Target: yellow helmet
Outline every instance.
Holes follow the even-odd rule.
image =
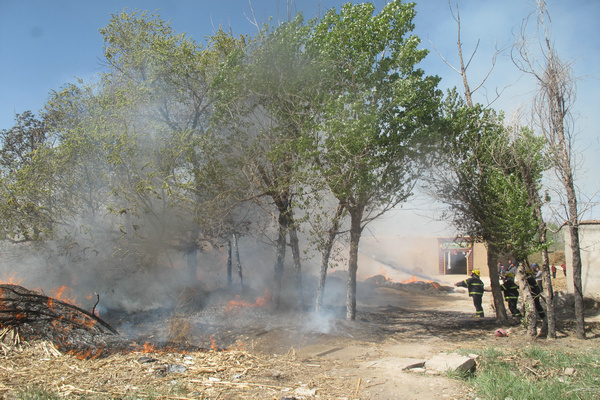
[[[514,274],[511,272],[509,272],[505,274],[505,277],[508,278],[514,278]]]
[[[473,274],[479,277],[480,275],[480,270],[478,269],[473,269],[471,272],[471,274]]]

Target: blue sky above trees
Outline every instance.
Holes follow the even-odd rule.
[[[230,27],[235,34],[252,34],[257,31],[250,21],[253,12],[259,23],[265,22],[270,15],[273,23],[287,19],[287,0],[174,0],[96,1],[62,0],[0,0],[0,129],[10,128],[14,122],[14,114],[30,110],[37,112],[47,100],[49,92],[79,78],[87,81],[103,70],[102,60],[103,42],[98,30],[107,24],[111,16],[125,9],[155,11],[163,20],[169,20],[177,33],[184,32],[201,44],[219,25]],[[600,118],[597,110],[600,103],[600,25],[596,24],[600,16],[600,2],[596,0],[548,0],[557,50],[561,56],[573,62],[574,75],[579,77],[576,112],[578,137],[576,147],[580,152],[581,163],[577,177],[584,194],[591,197],[600,187]],[[504,48],[513,43],[513,36],[524,18],[535,9],[535,0],[452,0],[452,6],[458,4],[461,13],[463,52],[468,59],[480,39],[479,47],[468,71],[472,87],[476,87],[489,70],[495,47]],[[421,46],[432,51],[421,66],[427,74],[442,76],[441,89],[461,85],[460,76],[448,66],[434,50],[434,45],[451,64],[458,66],[457,49],[457,28],[447,0],[421,0],[416,5],[415,33],[423,40]],[[496,66],[485,86],[475,94],[474,100],[485,104],[494,97],[495,91],[505,89],[494,107],[505,111],[508,120],[516,108],[528,106],[535,88],[532,79],[521,74],[510,60],[510,51],[500,54]],[[334,0],[292,0],[292,13],[302,11],[307,19],[320,15],[333,6],[337,8],[348,1]],[[585,217],[600,219],[600,207],[596,207]],[[379,8],[385,0],[373,0]]]

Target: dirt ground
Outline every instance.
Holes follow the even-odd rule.
[[[122,351],[95,359],[82,359],[58,352],[47,342],[26,343],[19,346],[2,345],[0,356],[0,399],[15,399],[19,390],[28,386],[43,387],[67,398],[83,395],[105,394],[112,397],[179,399],[331,399],[458,399],[473,398],[468,389],[458,381],[442,375],[404,371],[403,367],[427,360],[437,354],[464,350],[475,353],[491,348],[510,348],[533,345],[521,326],[515,323],[500,326],[495,320],[489,293],[484,296],[485,319],[473,318],[473,305],[464,290],[445,286],[438,289],[430,285],[377,285],[372,283],[359,284],[356,322],[347,322],[343,305],[329,306],[323,316],[303,312],[275,313],[267,308],[241,302],[234,306],[213,307],[211,313],[194,313],[183,310],[150,318],[112,315],[108,321],[131,338],[131,351]],[[586,317],[590,329],[586,341],[575,340],[573,322],[562,314],[558,340],[536,339],[535,345],[581,348],[597,347],[600,336],[598,309],[592,309]],[[145,342],[158,342],[167,336],[173,337],[175,331],[181,340],[205,348],[186,352],[140,346]],[[496,337],[493,332],[499,328],[506,329],[508,337]],[[134,336],[134,332],[144,332],[144,337]]]

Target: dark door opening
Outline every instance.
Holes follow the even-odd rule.
[[[464,275],[467,274],[467,259],[465,253],[460,251],[455,253],[451,252],[448,253],[446,274],[460,274]]]
[[[438,238],[439,254],[439,273],[445,275],[451,274],[454,275],[466,275],[473,267],[473,246],[474,244],[464,238],[461,241],[460,238]]]

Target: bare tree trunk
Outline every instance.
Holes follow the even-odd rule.
[[[322,306],[329,261],[334,242],[339,230],[339,221],[345,206],[341,205],[338,205],[330,228],[322,252],[322,260],[319,277],[316,299],[315,306],[315,313],[320,313]]]
[[[554,294],[550,272],[548,251],[545,246],[542,251],[543,275],[543,282],[545,289],[546,311],[546,320],[542,328],[542,332],[546,334],[549,339],[556,339],[556,313],[554,305]],[[546,232],[545,223],[543,223],[543,243],[546,243]]]
[[[237,271],[238,271],[238,275],[240,279],[240,286],[243,293],[244,290],[243,275],[242,270],[242,266],[240,260],[239,252],[238,239],[237,235],[235,233],[232,235],[233,241],[233,251],[235,255]]]
[[[585,340],[585,335],[582,282],[581,275],[582,270],[579,237],[579,220],[577,195],[573,177],[574,165],[571,154],[573,147],[574,133],[573,120],[571,109],[575,101],[576,88],[570,63],[562,60],[555,51],[550,35],[551,29],[550,15],[547,10],[545,0],[538,0],[537,30],[540,50],[543,60],[537,60],[526,44],[528,40],[525,31],[527,19],[522,26],[520,42],[515,47],[520,59],[513,58],[514,62],[522,71],[533,75],[537,81],[539,87],[537,95],[534,101],[534,109],[540,129],[547,141],[556,172],[564,188],[567,201],[566,207],[567,213],[566,222],[570,230],[573,268],[573,276],[577,337]]]
[[[197,260],[198,245],[196,241],[200,230],[198,226],[195,226],[190,232],[189,234],[186,252],[186,258],[188,270],[190,281],[192,283],[197,281],[197,276],[198,258]]]
[[[527,332],[529,336],[533,339],[537,337],[537,324],[538,318],[533,297],[530,291],[530,289],[525,277],[522,265],[518,268],[518,273],[516,278],[519,285],[521,295],[523,300],[523,304],[525,319],[527,327]]]
[[[460,18],[460,14],[458,10],[458,5],[457,8],[457,15],[456,19],[458,26],[457,42],[460,64],[460,73],[462,77],[463,81],[464,91],[466,101],[468,107],[472,108],[473,106],[472,96],[472,92],[469,86],[467,75],[467,68],[465,65],[463,56],[462,52],[461,31]]]
[[[577,221],[575,219],[575,225],[569,224],[570,235],[571,237],[572,263],[572,276],[574,288],[574,297],[575,313],[577,329],[577,337],[580,339],[586,339],[585,329],[584,310],[582,280],[582,268],[580,252],[579,238]]]
[[[279,308],[281,300],[282,281],[283,275],[284,263],[286,250],[286,246],[287,226],[285,226],[284,218],[281,213],[279,217],[280,224],[279,222],[278,239],[276,245],[276,262],[274,268],[274,280],[275,286],[273,296],[273,302],[276,308]]]
[[[487,260],[491,287],[493,300],[496,313],[496,319],[499,321],[505,321],[508,319],[503,297],[499,281],[499,273],[497,265],[497,251],[488,241],[488,253]]]
[[[363,209],[359,207],[349,211],[351,215],[350,240],[349,258],[348,271],[347,300],[346,304],[347,308],[346,319],[349,321],[354,321],[356,317],[356,293],[357,281],[358,259],[358,251],[359,243],[362,231],[361,224]]]
[[[294,266],[294,285],[296,290],[297,296],[297,304],[300,310],[304,310],[304,300],[302,280],[301,258],[300,254],[299,243],[296,226],[295,224],[290,227],[289,234],[290,240],[290,244],[292,251]]]
[[[228,286],[232,286],[232,243],[231,239],[227,241],[228,252],[227,265],[227,280]]]
[[[186,255],[188,271],[189,273],[190,283],[196,282],[197,280],[197,268],[198,264],[197,259],[197,249],[195,246],[195,242],[193,246],[194,247],[189,248]]]

